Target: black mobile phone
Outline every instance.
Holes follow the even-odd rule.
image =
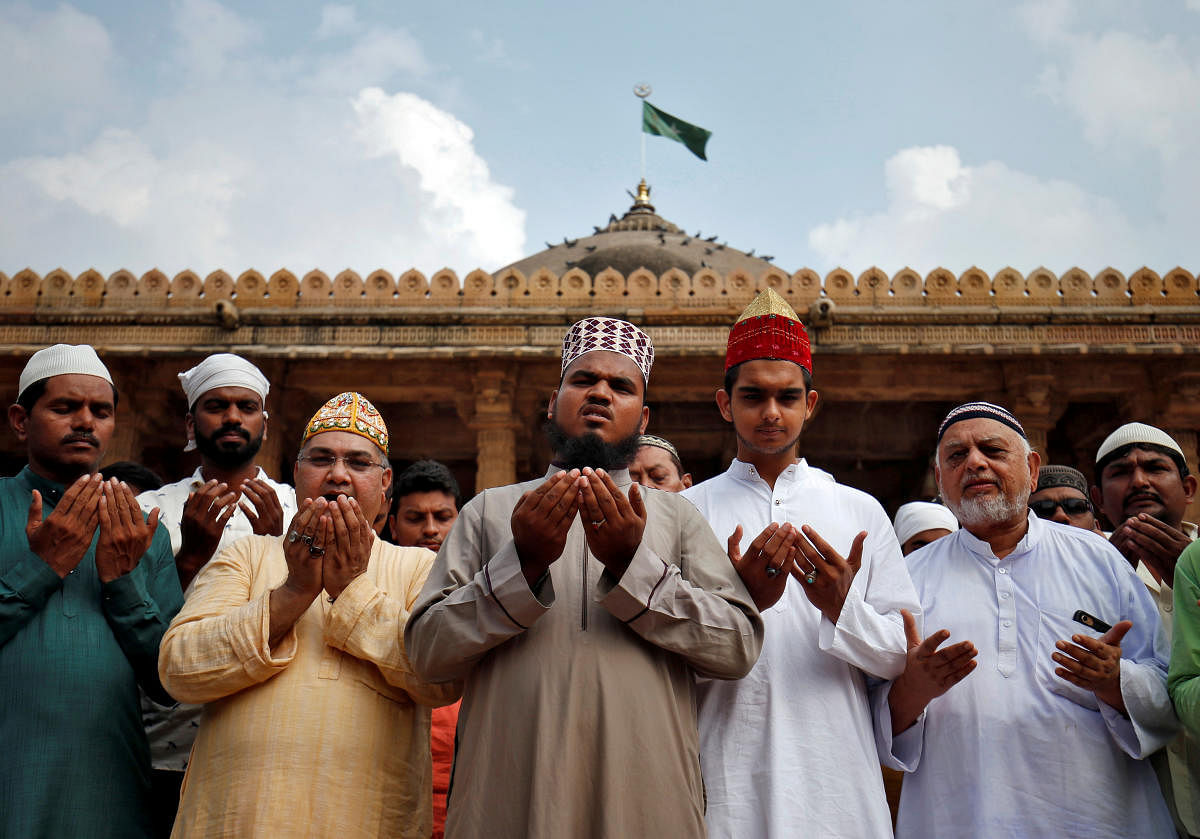
[[[1112,627],[1107,623],[1083,610],[1077,610],[1073,616],[1073,620],[1103,634],[1108,632]]]

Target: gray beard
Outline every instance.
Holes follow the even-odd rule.
[[[1012,497],[1001,495],[969,499],[960,498],[956,505],[947,504],[963,526],[979,526],[999,524],[1025,518],[1028,513],[1028,501],[1032,487],[1031,480],[1027,478]]]
[[[957,507],[950,507],[963,526],[977,526],[1005,522],[1021,517],[1027,507],[1027,500],[1023,501],[1018,498],[1010,498],[998,495],[984,498],[960,500]]]

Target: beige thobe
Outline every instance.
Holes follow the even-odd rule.
[[[619,582],[588,551],[583,523],[576,518],[562,554],[534,593],[524,578],[511,533],[510,516],[521,495],[543,483],[539,480],[485,491],[466,506],[441,549],[406,627],[405,640],[416,674],[431,681],[465,679],[445,836],[524,839],[580,837],[700,837],[705,834],[703,785],[699,763],[694,675],[738,679],[752,668],[762,644],[762,620],[717,538],[693,505],[675,494],[643,489],[648,518],[641,545]],[[625,493],[631,483],[626,470],[611,473]]]

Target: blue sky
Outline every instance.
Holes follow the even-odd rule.
[[[784,270],[880,267],[1066,269],[1200,268],[1196,239],[1200,169],[1200,0],[996,2],[932,2],[605,4],[470,3],[146,2],[5,3],[0,4],[0,189],[0,271],[98,270],[322,270],[493,269],[623,212],[640,173],[640,115],[633,84],[649,82],[657,106],[714,131],[706,164],[663,138],[647,137],[648,175],[660,213],[683,227],[773,256]]]

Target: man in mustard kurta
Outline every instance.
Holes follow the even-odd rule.
[[[405,633],[415,670],[430,681],[465,679],[446,827],[446,839],[581,839],[587,837],[702,838],[704,797],[698,750],[695,677],[740,678],[753,666],[762,644],[762,621],[724,550],[696,508],[676,494],[632,485],[627,468],[649,416],[644,397],[654,351],[647,335],[628,322],[593,317],[573,325],[564,344],[562,381],[550,400],[548,429],[556,459],[545,478],[484,491],[467,505],[444,542]]]
[[[309,422],[293,474],[301,508],[282,537],[252,535],[231,545],[206,565],[196,578],[186,604],[164,637],[158,666],[165,686],[180,701],[207,703],[184,783],[173,837],[338,837],[428,837],[431,827],[430,708],[455,701],[461,689],[457,683],[430,685],[414,675],[404,648],[401,631],[434,558],[427,549],[395,547],[376,538],[372,526],[392,475],[386,460],[387,430],[377,410],[359,393],[343,393],[327,402]]]

